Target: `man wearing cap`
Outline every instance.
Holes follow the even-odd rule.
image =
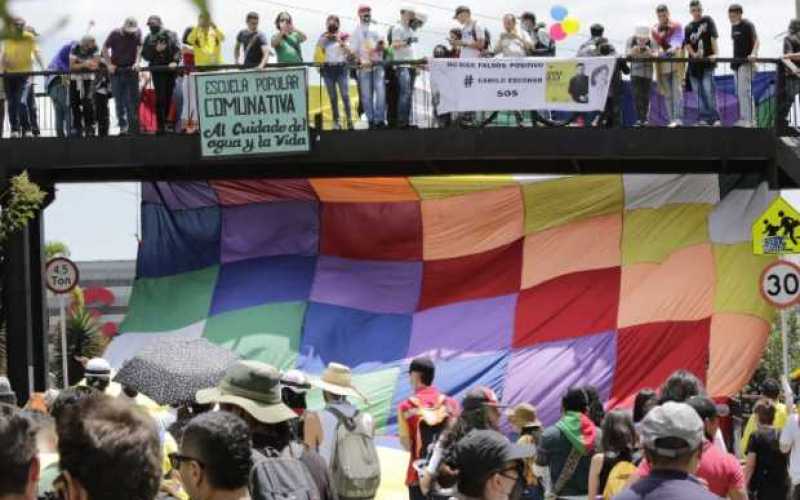
[[[707,483],[710,491],[716,495],[734,500],[741,499],[747,499],[747,492],[745,478],[743,470],[737,459],[733,456],[720,450],[713,442],[719,426],[718,412],[715,403],[705,396],[692,396],[685,403],[692,408],[700,418],[703,425],[703,435],[702,448],[696,475]],[[644,476],[650,473],[651,466],[648,460],[641,463],[638,473],[639,476]]]
[[[418,357],[412,361],[409,367],[409,381],[413,395],[398,405],[398,432],[401,444],[410,454],[406,478],[406,486],[408,487],[410,500],[421,500],[425,498],[419,486],[419,478],[413,463],[429,454],[428,448],[454,417],[458,416],[459,406],[455,400],[440,392],[433,384],[435,373],[435,363],[428,357]]]
[[[414,46],[418,41],[417,35],[410,25],[415,17],[415,11],[412,6],[401,6],[400,14],[401,14],[400,22],[392,27],[391,34],[391,43],[394,50],[394,58],[398,61],[411,61],[415,59]],[[395,70],[398,91],[397,98],[397,124],[399,128],[409,127],[412,99],[412,74],[414,70],[411,66],[397,66]]]
[[[636,500],[640,499],[657,500],[689,499],[696,500],[711,500],[718,497],[709,492],[694,475],[699,465],[704,441],[703,422],[692,407],[684,403],[668,402],[651,410],[641,422],[640,433],[645,456],[652,465],[652,471],[649,476],[637,482],[617,496],[616,500]]]
[[[501,434],[492,430],[476,430],[471,432],[457,443],[453,453],[454,464],[458,470],[458,490],[461,498],[489,500],[507,500],[518,497],[524,485],[523,460],[534,455],[535,449],[529,446],[513,445]]]
[[[336,500],[325,463],[315,452],[306,448],[296,440],[291,428],[291,421],[296,418],[296,414],[282,402],[280,372],[271,365],[255,361],[239,361],[227,370],[220,384],[214,388],[204,389],[197,392],[196,399],[199,404],[219,404],[221,409],[239,416],[249,425],[252,435],[255,462],[272,459],[276,451],[280,458],[300,460],[307,469],[321,500]],[[251,477],[251,489],[257,489],[260,484],[257,473]]]
[[[138,134],[139,130],[138,116],[139,98],[139,80],[138,69],[140,62],[142,46],[142,34],[134,17],[128,17],[121,28],[113,30],[106,39],[102,50],[104,59],[108,67],[111,78],[112,89],[120,132],[120,135]]]
[[[580,388],[570,388],[562,399],[563,415],[555,425],[547,428],[543,433],[537,451],[536,463],[541,467],[549,467],[549,477],[543,477],[546,489],[556,495],[587,495],[588,481],[591,459],[601,440],[601,433],[587,415],[589,401],[586,392]]]
[[[362,4],[358,9],[359,24],[354,30],[350,39],[350,47],[355,54],[360,65],[358,72],[358,78],[361,102],[370,128],[385,128],[386,102],[385,69],[382,64],[384,59],[385,42],[376,30],[372,28],[371,7]]]
[[[0,376],[0,403],[15,406],[17,405],[17,399],[16,395],[12,389],[8,378],[4,376]]]
[[[95,389],[101,392],[105,392],[110,383],[111,377],[111,368],[108,362],[102,358],[92,358],[86,363],[85,373],[86,385]]]
[[[180,62],[181,52],[176,33],[164,28],[160,16],[153,15],[148,18],[147,24],[150,32],[145,38],[142,53],[142,58],[147,61],[150,66],[167,66],[171,68],[176,68]],[[156,107],[157,133],[161,134],[165,132],[170,108],[174,92],[177,75],[175,71],[162,71],[154,71],[151,75],[156,96]]]
[[[647,124],[649,112],[653,74],[653,63],[649,61],[634,61],[638,59],[654,58],[656,53],[654,44],[650,37],[650,30],[648,26],[637,26],[633,36],[627,40],[627,56],[634,60],[631,65],[631,82],[637,116],[636,126],[643,126]]]
[[[305,424],[305,442],[310,448],[318,451],[329,468],[332,464],[339,420],[337,415],[341,415],[347,418],[353,418],[358,414],[362,421],[363,426],[370,434],[374,432],[374,423],[373,418],[369,413],[361,412],[349,401],[347,397],[365,399],[352,382],[352,374],[350,368],[344,365],[336,363],[330,363],[320,379],[311,379],[311,385],[321,389],[326,406],[322,411],[307,414]]]

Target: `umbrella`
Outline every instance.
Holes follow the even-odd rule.
[[[144,348],[136,355],[125,363],[114,378],[115,382],[127,386],[144,394],[160,404],[174,406],[195,401],[195,395],[198,390],[216,386],[221,380],[226,370],[239,358],[229,350],[202,339],[171,339],[159,341]]]

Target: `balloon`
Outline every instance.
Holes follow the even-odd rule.
[[[572,17],[567,17],[561,24],[565,33],[571,35],[575,34],[579,31],[580,27],[580,23],[576,18]]]
[[[563,21],[567,17],[568,13],[567,7],[562,6],[558,5],[551,8],[551,16],[554,20],[559,21]]]
[[[558,41],[564,40],[567,36],[567,34],[560,23],[552,24],[549,31],[550,36],[553,40]]]

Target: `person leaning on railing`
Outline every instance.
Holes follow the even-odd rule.
[[[102,54],[110,75],[120,135],[139,134],[138,112],[139,108],[139,77],[138,70],[141,56],[142,42],[142,34],[134,17],[128,17],[121,28],[116,29],[111,32],[103,45]]]
[[[94,96],[95,72],[99,67],[100,60],[96,43],[94,37],[87,35],[71,49],[69,57],[70,64],[69,68],[72,73],[70,77],[70,104],[72,115],[72,132],[78,137],[91,137],[95,135],[95,125],[96,121]]]
[[[164,28],[160,17],[152,14],[147,22],[150,32],[145,39],[142,51],[142,57],[151,66],[167,66],[171,68],[177,68],[181,54],[176,33]],[[156,97],[156,109],[157,133],[162,134],[166,131],[169,112],[176,84],[176,71],[154,71],[151,75]],[[170,128],[173,128],[174,124],[170,124]]]
[[[787,36],[783,39],[783,58],[786,63],[785,97],[781,102],[781,106],[778,111],[780,119],[784,128],[788,125],[787,119],[787,115],[794,104],[797,96],[800,92],[800,73],[798,73],[796,64],[800,63],[800,19],[794,19],[789,23]]]
[[[70,55],[73,48],[78,43],[74,41],[70,41],[62,46],[47,67],[47,71],[59,72],[63,74],[54,74],[48,75],[45,79],[45,90],[47,94],[51,99],[55,116],[55,122],[56,136],[60,138],[70,137],[71,133],[72,123],[70,104],[70,77],[68,73],[70,70]]]

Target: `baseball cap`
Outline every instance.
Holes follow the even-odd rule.
[[[292,369],[283,374],[281,381],[284,387],[297,394],[306,394],[311,387],[308,380],[308,379],[302,371],[296,369]]]
[[[0,376],[0,403],[5,403],[14,406],[16,405],[17,401],[16,395],[12,389],[9,379],[4,376]]]
[[[129,17],[125,19],[123,26],[123,30],[129,33],[135,33],[138,29],[138,24],[137,20],[133,17]]]
[[[93,358],[87,362],[85,370],[85,377],[87,378],[110,379],[111,375],[111,368],[108,362],[102,358]]]
[[[703,441],[703,422],[694,409],[686,403],[668,402],[652,409],[640,424],[640,432],[643,446],[652,453],[663,457],[674,458],[699,448]],[[668,438],[673,438],[684,442],[687,446],[676,448],[659,446],[659,441]]]
[[[371,7],[365,4],[361,4],[358,8],[358,14],[360,15],[363,13],[367,12],[371,12]]]
[[[454,453],[455,463],[461,477],[468,478],[483,478],[488,474],[502,469],[506,463],[535,456],[535,447],[531,446],[517,445],[510,443],[508,439],[498,432],[493,430],[473,430],[456,443]]]
[[[267,424],[275,424],[296,418],[296,414],[282,402],[280,372],[274,367],[265,363],[254,361],[239,361],[228,369],[217,387],[199,390],[196,394],[196,399],[199,404],[223,403],[230,404],[240,407],[260,422]]]
[[[496,395],[492,389],[482,386],[478,386],[468,391],[462,401],[462,407],[463,411],[475,410],[484,406],[490,406],[499,408],[502,407],[499,403]]]
[[[463,5],[456,8],[454,18],[457,18],[459,14],[460,14],[464,12],[468,13],[472,13],[469,7]]]

